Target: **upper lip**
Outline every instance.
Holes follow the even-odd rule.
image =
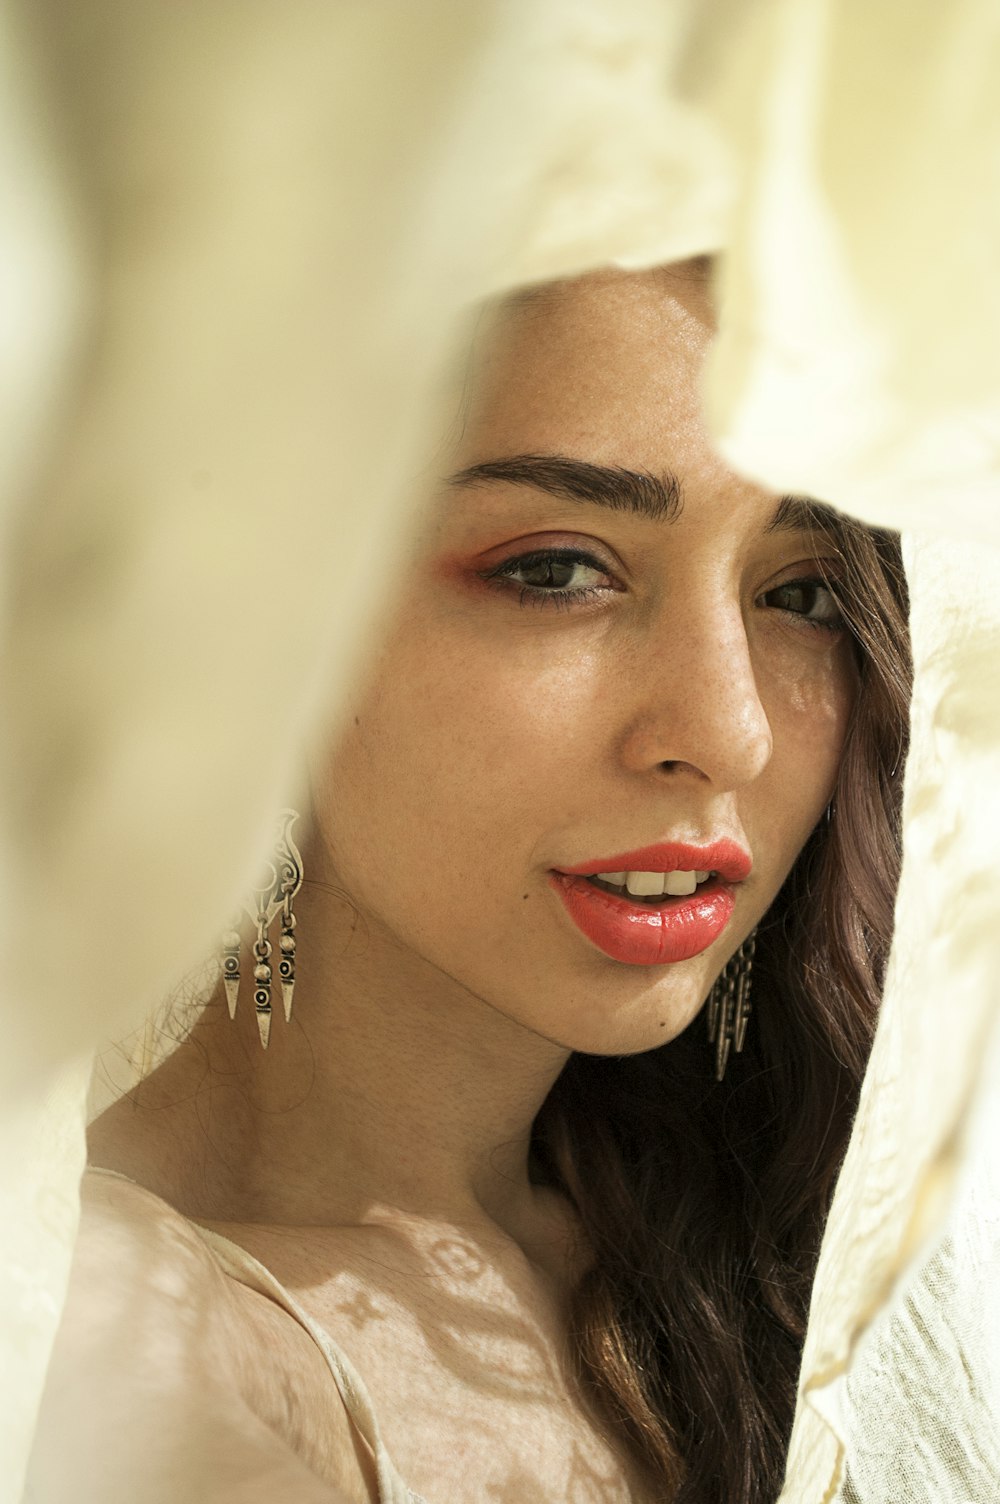
[[[739,882],[749,876],[753,864],[751,855],[735,841],[721,838],[706,847],[680,842],[664,842],[598,859],[591,860],[576,866],[555,869],[567,875],[589,876],[604,872],[635,872],[706,871],[717,872],[724,881]]]

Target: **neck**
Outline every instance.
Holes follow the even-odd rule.
[[[355,913],[323,883],[306,883],[295,902],[300,943],[292,1022],[286,1026],[277,986],[268,1050],[260,1046],[248,975],[244,975],[236,1020],[230,1021],[220,985],[188,1040],[133,1093],[136,1105],[119,1102],[91,1130],[91,1158],[128,1169],[127,1156],[150,1187],[149,1166],[174,1166],[174,1204],[201,1220],[306,1225],[358,1224],[389,1212],[470,1225],[490,1223],[520,1242],[530,1237],[546,1196],[530,1181],[529,1154],[532,1123],[569,1052],[523,1027],[374,928],[357,925]],[[124,1128],[110,1146],[105,1133]],[[128,1109],[127,1125],[114,1115]]]

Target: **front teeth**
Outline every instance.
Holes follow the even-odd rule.
[[[687,896],[694,893],[698,884],[707,880],[711,874],[707,871],[673,871],[668,873],[652,872],[621,872],[596,874],[599,879],[617,887],[625,887],[631,896]]]

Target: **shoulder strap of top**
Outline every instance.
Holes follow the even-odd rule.
[[[426,1504],[421,1497],[408,1488],[393,1464],[384,1446],[368,1389],[351,1362],[322,1326],[314,1320],[265,1266],[239,1245],[190,1218],[186,1218],[210,1248],[227,1273],[260,1292],[271,1297],[294,1317],[312,1337],[324,1354],[351,1420],[372,1453],[376,1464],[380,1504]],[[88,1164],[88,1170],[138,1183],[120,1172]]]

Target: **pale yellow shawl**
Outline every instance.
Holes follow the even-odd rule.
[[[331,711],[387,595],[454,394],[471,307],[497,290],[606,263],[639,265],[720,250],[723,308],[706,401],[728,460],[777,489],[816,494],[865,519],[902,528],[913,602],[916,685],[896,941],[879,1033],[817,1274],[783,1504],[823,1504],[841,1493],[857,1504],[972,1504],[1000,1497],[1000,1328],[998,1143],[1000,922],[1000,275],[1000,20],[993,0],[205,0],[194,6],[131,0],[2,0],[0,4],[0,521],[3,531],[0,853],[4,930],[0,1215],[0,1504],[17,1500],[74,1236],[93,1053],[118,1038],[116,1091],[149,1066],[143,1018],[215,935],[266,847],[273,809],[296,798],[302,745]]]

